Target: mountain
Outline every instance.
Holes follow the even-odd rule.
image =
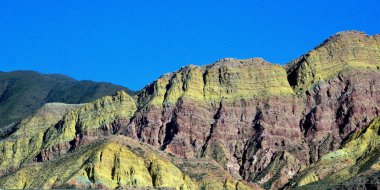
[[[201,186],[210,189],[232,188],[249,189],[255,186],[246,182],[236,180],[214,161],[205,159],[196,159],[184,160],[127,137],[119,135],[114,135],[132,116],[137,107],[134,100],[123,90],[112,96],[108,96],[83,105],[53,104],[48,104],[44,106],[35,114],[18,123],[17,130],[7,137],[0,141],[0,146],[3,153],[0,158],[0,172],[3,176],[0,180],[0,187],[7,189],[32,188],[116,188],[129,186],[146,188],[161,187],[173,187],[179,189],[197,189]]]
[[[358,31],[345,31],[332,36],[309,52],[283,66],[270,63],[260,58],[242,60],[229,58],[202,67],[190,65],[160,77],[133,96],[121,91],[82,105],[47,104],[34,114],[15,124],[14,130],[0,139],[0,176],[0,187],[13,189],[28,188],[81,188],[202,189],[368,189],[379,188],[380,168],[380,95],[380,35],[370,36]]]
[[[375,189],[379,187],[380,181],[380,137],[379,139],[380,131],[380,117],[378,117],[372,121],[370,125],[364,127],[351,136],[349,140],[339,149],[323,156],[306,170],[300,173],[293,181],[296,185],[301,185],[302,189],[317,189],[340,188],[349,187],[353,189]],[[337,186],[333,184],[340,184]]]
[[[108,83],[100,83],[89,81],[78,81],[63,75],[46,75],[31,71],[15,71],[13,72],[0,72],[0,127],[16,122],[25,117],[33,113],[46,103],[51,102],[58,102],[74,104],[89,102],[107,95],[113,94],[120,90],[124,90],[132,95],[134,92],[126,88]]]

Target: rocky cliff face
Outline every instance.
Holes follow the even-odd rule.
[[[224,188],[233,189],[249,189],[253,188],[243,182],[239,182],[231,177],[216,164],[203,162],[198,163],[197,169],[198,174],[206,169],[199,169],[199,167],[208,167],[206,173],[197,180],[190,178],[192,167],[186,166],[188,163],[178,159],[169,157],[165,154],[153,149],[148,146],[144,146],[135,141],[125,137],[119,136],[112,136],[114,137],[104,139],[90,145],[85,145],[81,149],[63,156],[58,159],[41,163],[35,163],[22,168],[11,174],[0,179],[0,185],[4,188],[14,189],[27,188],[98,188],[107,189],[140,187],[144,189],[164,188],[173,189],[198,189],[210,187],[206,189],[220,189]],[[217,176],[221,176],[222,180],[218,180]]]
[[[380,187],[379,181],[375,181],[379,179],[380,159],[380,118],[378,117],[372,121],[369,125],[364,127],[352,135],[348,141],[339,149],[325,155],[319,160],[313,164],[306,170],[300,173],[297,177],[293,179],[293,186],[296,185],[300,186],[304,189],[310,189],[345,188],[345,186],[353,189],[362,188],[375,189]]]
[[[359,32],[352,31],[336,34],[309,53],[283,67],[268,63],[261,59],[238,60],[234,59],[224,59],[205,67],[188,66],[176,72],[163,76],[140,92],[137,97],[140,107],[132,121],[122,133],[184,158],[203,157],[214,159],[230,173],[249,181],[254,181],[268,188],[277,188],[282,186],[297,173],[320,159],[324,155],[339,148],[341,144],[352,133],[366,125],[378,115],[380,97],[377,93],[380,88],[379,73],[380,40],[375,36],[369,36]]]
[[[0,172],[2,175],[10,171],[13,171],[18,168],[21,164],[26,163],[33,160],[35,156],[39,153],[43,145],[44,132],[50,127],[54,126],[68,111],[74,109],[80,105],[73,105],[57,103],[49,103],[42,107],[38,112],[31,116],[14,125],[11,130],[7,131],[7,136],[1,139],[0,144],[0,148],[2,152],[0,159]]]
[[[133,97],[121,92],[75,108],[45,124],[38,136],[38,145],[26,149],[34,151],[9,152],[0,163],[2,171],[8,175],[0,180],[0,186],[12,188],[47,187],[102,187],[111,188],[131,186],[170,187],[181,189],[221,189],[248,189],[260,186],[266,189],[274,189],[310,185],[326,180],[330,183],[345,183],[350,179],[362,180],[359,175],[369,180],[375,179],[378,174],[379,134],[377,130],[380,104],[380,37],[367,35],[361,32],[349,31],[334,35],[313,50],[284,66],[269,63],[259,58],[243,60],[233,59],[224,59],[203,67],[191,65],[161,77],[146,87]],[[26,177],[31,171],[48,172],[47,168],[59,171],[67,166],[71,166],[59,181],[56,174],[43,177],[41,181]],[[5,160],[12,156],[21,160],[10,165]],[[107,164],[102,164],[101,152],[107,151]],[[139,154],[148,148],[155,157]],[[350,175],[340,174],[345,168]],[[140,168],[131,172],[131,165]],[[22,180],[19,184],[11,182],[16,179]],[[334,176],[344,176],[335,181]],[[340,163],[332,168],[336,160]],[[6,137],[1,143],[9,142]],[[156,159],[165,161],[152,162]]]

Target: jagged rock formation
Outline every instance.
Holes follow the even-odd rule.
[[[63,75],[46,75],[31,71],[14,71],[12,72],[0,72],[0,128],[4,127],[12,123],[17,122],[35,112],[46,103],[55,102],[69,103],[70,104],[86,103],[102,97],[108,95],[114,94],[118,91],[123,90],[132,95],[134,92],[126,88],[108,83],[104,83],[88,81],[79,81]]]
[[[278,188],[285,184],[294,174],[320,159],[324,154],[337,149],[352,132],[367,124],[378,115],[380,97],[376,95],[379,88],[379,39],[357,32],[338,33],[312,51],[286,66],[285,68],[268,63],[260,59],[241,60],[231,59],[224,59],[205,67],[188,66],[176,72],[164,76],[140,92],[137,97],[140,107],[130,124],[122,133],[150,144],[184,158],[199,157],[206,157],[214,159],[233,175],[240,176],[245,180],[258,182],[266,187]],[[331,63],[335,69],[330,68]]]
[[[3,153],[7,152],[0,161],[1,171],[7,176],[0,179],[0,187],[24,188],[37,187],[76,187],[87,188],[98,187],[111,188],[136,186],[163,187],[181,189],[248,189],[260,186],[266,189],[291,188],[299,186],[321,184],[336,188],[330,183],[350,184],[350,179],[360,181],[376,181],[379,171],[379,133],[378,129],[380,101],[380,35],[370,36],[360,32],[350,31],[336,34],[306,54],[284,66],[269,63],[259,58],[243,60],[233,59],[223,59],[213,64],[201,67],[191,65],[161,77],[132,97],[122,92],[70,109],[64,114],[57,114],[57,119],[41,124],[46,127],[25,124],[14,128],[17,135],[23,129],[38,128],[22,146],[14,151],[8,151],[16,145],[8,145],[12,139],[5,137],[0,143],[4,144]],[[31,171],[48,174],[37,180],[33,176]],[[106,161],[102,165],[102,152],[107,152]],[[7,162],[7,158],[20,160],[11,164]],[[48,171],[62,171],[61,180],[57,174]],[[131,176],[131,166],[138,168]],[[152,164],[155,159],[163,161]],[[17,179],[21,183],[11,183]]]
[[[34,158],[39,152],[43,144],[44,133],[49,127],[53,126],[70,110],[80,106],[81,105],[72,105],[57,103],[49,103],[44,106],[33,115],[14,125],[14,127],[6,133],[0,142],[0,148],[2,152],[0,159],[0,174],[4,174],[17,168],[22,164],[29,161],[33,160]]]
[[[16,189],[25,188],[68,188],[72,187],[79,188],[108,188],[112,189],[125,187],[164,188],[187,189],[199,189],[203,187],[211,186],[211,189],[221,189],[225,187],[229,189],[250,189],[250,187],[241,182],[238,182],[231,177],[215,163],[200,162],[202,166],[209,169],[201,181],[201,182],[194,181],[187,175],[191,172],[182,172],[173,162],[185,169],[185,161],[169,157],[165,154],[153,149],[148,146],[144,146],[133,140],[126,137],[117,136],[109,139],[103,139],[92,144],[84,147],[77,151],[63,156],[58,159],[47,162],[31,164],[23,168],[12,174],[0,179],[0,185],[4,188]],[[218,175],[224,180],[216,181]]]
[[[312,165],[305,171],[298,175],[298,177],[294,179],[293,185],[297,185],[302,186],[303,189],[313,189],[341,188],[347,186],[352,189],[357,188],[373,188],[380,187],[379,181],[371,181],[374,180],[379,179],[380,161],[380,118],[378,117],[369,125],[363,128],[352,135],[346,144],[342,148],[323,156],[319,161]]]

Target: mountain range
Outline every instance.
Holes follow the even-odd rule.
[[[73,104],[86,103],[107,95],[115,94],[117,91],[124,90],[133,96],[134,92],[124,87],[107,83],[100,83],[89,81],[79,81],[63,75],[55,74],[48,75],[30,71],[15,71],[13,72],[0,72],[0,128],[18,121],[23,118],[35,112],[46,103],[53,102],[57,102]]]
[[[104,95],[116,90],[115,86],[100,88],[89,87],[89,91],[77,91],[77,87],[63,85],[47,92],[34,110],[7,120],[13,126],[4,128],[0,140],[0,187],[7,189],[42,188],[166,189],[375,189],[380,187],[380,35],[371,36],[359,31],[346,31],[335,34],[307,53],[284,65],[272,64],[260,58],[244,59],[225,58],[206,66],[188,65],[172,73],[164,75],[135,94],[124,89],[108,96]],[[9,95],[1,95],[0,107],[7,104],[23,107],[29,105],[28,100],[12,94],[24,94],[28,89],[19,87],[16,92]],[[46,88],[46,84],[24,78],[21,82]],[[3,78],[0,84],[7,94],[10,88]],[[67,80],[61,76],[50,76],[59,80]]]

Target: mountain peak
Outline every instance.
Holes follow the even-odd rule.
[[[120,90],[124,90],[130,93],[129,89],[119,86],[107,83],[92,82],[86,81],[78,81],[67,76],[58,74],[42,74],[38,72],[27,70],[17,70],[19,71],[5,72],[1,72],[0,75],[0,126],[4,126],[17,121],[33,113],[46,103],[51,102],[57,102],[77,104],[78,103],[86,103],[104,96],[113,94]]]
[[[325,40],[315,48],[313,49],[316,49],[324,46],[329,44],[330,43],[340,43],[350,41],[354,41],[357,39],[362,39],[370,37],[365,33],[365,32],[353,30],[346,30],[348,31],[344,31],[338,32],[327,39]]]
[[[0,157],[0,188],[97,188],[108,189],[129,188],[218,189],[268,189],[297,188],[302,185],[326,189],[349,182],[348,187],[359,188],[371,183],[379,175],[380,139],[380,98],[377,94],[380,90],[380,35],[369,36],[359,31],[345,31],[333,35],[318,47],[285,66],[270,63],[261,58],[240,59],[226,58],[205,66],[188,65],[161,77],[132,97],[123,91],[80,105],[57,103],[47,103],[31,116],[19,122],[0,129],[0,147],[3,153]],[[40,95],[43,89],[53,82],[27,79],[21,80],[29,83],[16,88],[29,94],[19,97],[18,103],[28,103],[36,100],[35,90]],[[85,80],[79,85],[58,90],[44,90],[48,97],[63,97],[67,91],[75,95],[82,91],[74,91],[89,86]],[[9,102],[13,81],[3,80],[2,102]],[[87,97],[92,93],[86,92],[83,96]],[[359,182],[357,186],[351,184]]]
[[[365,32],[361,31],[353,30],[348,30],[344,31],[338,32],[337,33],[331,36],[332,37],[364,37],[368,36]]]
[[[308,89],[311,85],[323,80],[325,80],[335,76],[342,71],[353,68],[370,69],[377,69],[380,65],[380,43],[378,35],[369,36],[363,32],[357,31],[342,31],[344,32],[339,32],[329,38],[312,50],[291,62],[285,66],[288,74],[288,79],[292,86],[298,89]]]
[[[266,65],[270,65],[272,64],[268,62],[262,58],[258,57],[254,58],[243,59],[229,58],[224,58],[217,61],[211,64],[206,66],[212,67],[213,66],[233,66],[231,67],[240,66],[255,66]]]

